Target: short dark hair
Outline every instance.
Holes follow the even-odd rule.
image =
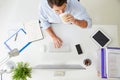
[[[60,6],[61,6],[65,3],[67,3],[67,0],[47,0],[50,7],[53,8],[53,5]]]

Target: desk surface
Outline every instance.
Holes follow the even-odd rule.
[[[68,53],[50,53],[47,51],[48,45],[52,40],[49,35],[44,32],[44,40],[39,41],[35,42],[34,42],[29,46],[21,53],[20,52],[20,56],[11,59],[17,62],[20,61],[25,61],[30,62],[30,63],[32,67],[39,64],[80,64],[84,66],[83,61],[86,58],[90,58],[92,61],[92,65],[88,67],[86,67],[86,70],[66,70],[62,69],[62,71],[65,71],[65,75],[64,77],[60,77],[60,76],[55,77],[54,72],[60,70],[54,69],[56,70],[37,70],[39,69],[33,70],[32,76],[34,76],[29,80],[36,80],[40,79],[44,80],[53,79],[63,79],[71,80],[75,79],[87,80],[100,80],[100,79],[97,75],[97,55],[98,51],[100,48],[94,43],[90,37],[98,28],[102,29],[103,31],[111,37],[112,41],[109,45],[110,46],[119,46],[118,43],[118,31],[117,26],[113,25],[93,25],[92,28],[86,29],[82,29],[74,25],[69,25],[57,24],[53,24],[53,29],[58,36],[62,39],[64,43],[69,43],[74,47],[71,47],[71,49],[72,51]],[[75,44],[79,44],[77,43],[81,44],[82,50],[83,48],[83,53],[82,55],[78,55],[76,50],[74,46]],[[42,49],[45,49],[45,51],[44,53]]]
[[[93,33],[99,28],[101,28],[106,34],[110,36],[112,40],[110,44],[108,45],[111,46],[118,46],[118,41],[117,26],[111,26],[113,25],[106,26],[108,25],[94,25],[92,28],[88,29],[82,29],[74,25],[66,25],[60,24],[58,25],[54,24],[53,27],[53,29],[58,36],[63,40],[63,44],[65,43],[70,44],[71,48],[71,51],[66,53],[65,52],[61,53],[49,53],[48,51],[48,47],[49,43],[53,42],[52,41],[51,37],[45,32],[44,33],[44,40],[39,41],[35,42],[34,42],[21,53],[21,57],[22,56],[26,57],[25,59],[25,61],[26,61],[30,62],[32,66],[36,65],[38,64],[38,60],[39,60],[39,64],[70,64],[75,63],[73,64],[77,63],[76,64],[82,63],[81,64],[83,63],[83,59],[86,59],[84,58],[89,57],[93,59],[93,63],[95,63],[96,59],[96,53],[100,48],[93,42],[91,38],[90,38]],[[81,44],[82,50],[83,50],[83,54],[82,55],[78,55],[78,54],[75,47],[76,44]],[[29,55],[29,58],[26,58],[28,57]],[[44,48],[44,53],[43,51]],[[37,59],[34,59],[35,58]]]

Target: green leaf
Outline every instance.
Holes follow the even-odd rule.
[[[31,78],[31,73],[32,69],[33,68],[29,67],[29,63],[18,62],[16,68],[14,69],[12,75],[13,73],[12,79],[15,80],[27,80],[27,78]]]

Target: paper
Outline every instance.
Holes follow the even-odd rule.
[[[26,34],[29,40],[29,42],[31,42],[43,39],[43,36],[42,31],[40,27],[39,22],[38,20],[31,20],[31,21],[24,23],[24,27],[25,27]]]
[[[119,61],[120,57],[120,53],[110,52],[108,54],[108,77],[114,77],[112,78],[117,77],[119,77],[120,79],[120,59]]]
[[[120,78],[120,59],[119,61],[120,57],[120,48],[112,47],[109,47],[105,48],[101,48],[101,55],[98,57],[102,58],[100,60],[101,66],[100,70],[101,69],[100,71],[102,79],[103,78]]]

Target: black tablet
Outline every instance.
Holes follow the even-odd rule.
[[[111,41],[110,37],[106,34],[100,29],[99,29],[91,36],[94,42],[101,47],[104,47],[108,45]]]

